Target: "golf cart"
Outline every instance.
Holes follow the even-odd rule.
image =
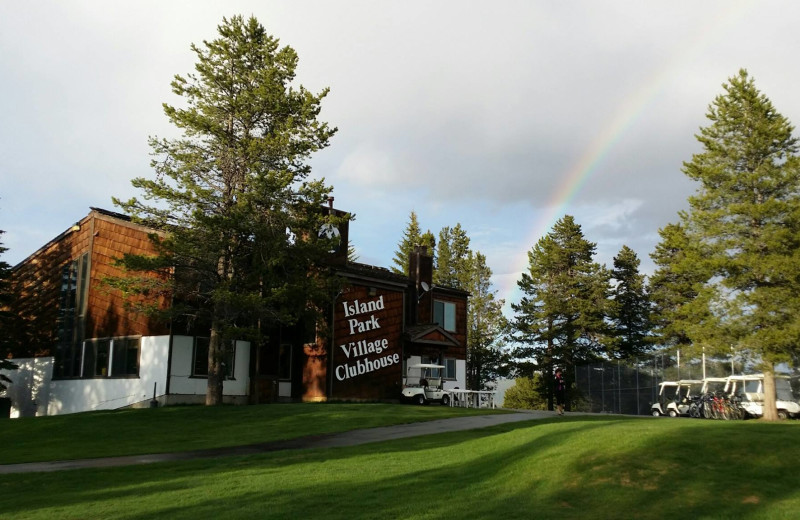
[[[683,415],[688,415],[692,401],[693,396],[692,389],[696,389],[702,382],[698,380],[682,380],[678,381],[665,381],[659,384],[660,388],[659,395],[659,401],[651,405],[651,412],[653,416],[669,415],[671,417],[677,417]]]
[[[410,402],[421,405],[431,402],[438,402],[446,406],[450,404],[451,396],[442,386],[442,377],[433,377],[434,371],[440,375],[444,372],[445,366],[436,364],[415,364],[408,367],[402,391],[402,397],[403,401]]]
[[[763,413],[764,396],[763,389],[763,374],[729,376],[726,391],[732,394],[738,394],[741,398],[741,405],[749,417],[761,417]],[[776,390],[776,405],[779,419],[783,419],[800,417],[800,404],[794,400],[789,382],[787,377],[776,375],[774,379]]]

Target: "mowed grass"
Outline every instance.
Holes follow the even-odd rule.
[[[578,416],[537,420],[463,432],[450,433],[344,448],[275,452],[262,455],[109,469],[0,476],[0,515],[4,518],[326,518],[391,518],[436,519],[448,518],[624,519],[797,518],[800,511],[800,423],[724,422],[685,419],[630,418],[615,416]]]
[[[254,444],[357,429],[433,420],[442,418],[504,412],[437,406],[409,406],[386,404],[303,403],[248,406],[224,406],[220,407],[182,406],[148,409],[130,409],[0,421],[3,448],[0,452],[0,464],[174,452]]]

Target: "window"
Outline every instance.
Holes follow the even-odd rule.
[[[208,359],[210,338],[204,337],[196,337],[194,341],[193,353],[192,372],[192,377],[208,377]],[[223,350],[222,371],[225,379],[234,379],[235,349],[235,342],[231,341],[223,345]]]
[[[291,373],[292,349],[291,344],[281,344],[279,348],[278,371],[279,379],[286,380],[291,379]]]
[[[456,370],[456,360],[451,358],[446,358],[445,361],[444,379],[454,380],[457,379]]]
[[[82,370],[80,375],[84,378],[113,377],[138,377],[139,373],[140,338],[107,338],[87,340],[83,345],[81,363]]]
[[[122,338],[120,339],[115,339],[112,344],[112,364],[111,377],[139,376],[139,362],[140,338]]]
[[[456,331],[456,325],[455,312],[456,308],[455,303],[437,300],[434,300],[434,322],[438,324],[447,331],[452,332]]]
[[[425,368],[424,371],[424,377],[429,378],[437,378],[442,377],[442,370],[438,368]],[[427,356],[421,356],[421,364],[439,364],[438,358],[434,358]]]
[[[55,351],[55,374],[56,378],[67,377],[80,377],[82,372],[82,348],[81,344],[83,331],[86,293],[88,288],[88,272],[89,256],[87,252],[78,259],[69,262],[62,267],[55,335],[57,339],[57,343]]]

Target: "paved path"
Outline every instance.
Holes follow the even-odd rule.
[[[143,464],[171,461],[191,460],[253,454],[283,450],[317,448],[344,447],[424,435],[482,428],[501,424],[552,417],[556,414],[548,411],[520,411],[513,413],[462,417],[349,431],[345,432],[305,437],[295,439],[243,446],[210,449],[171,453],[138,455],[90,459],[0,465],[0,474],[55,471],[86,468],[102,468]]]

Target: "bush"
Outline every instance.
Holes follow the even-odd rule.
[[[506,408],[538,410],[547,410],[547,404],[545,386],[541,374],[535,373],[532,378],[524,377],[516,378],[514,386],[510,387],[505,393],[504,402],[503,406]]]

